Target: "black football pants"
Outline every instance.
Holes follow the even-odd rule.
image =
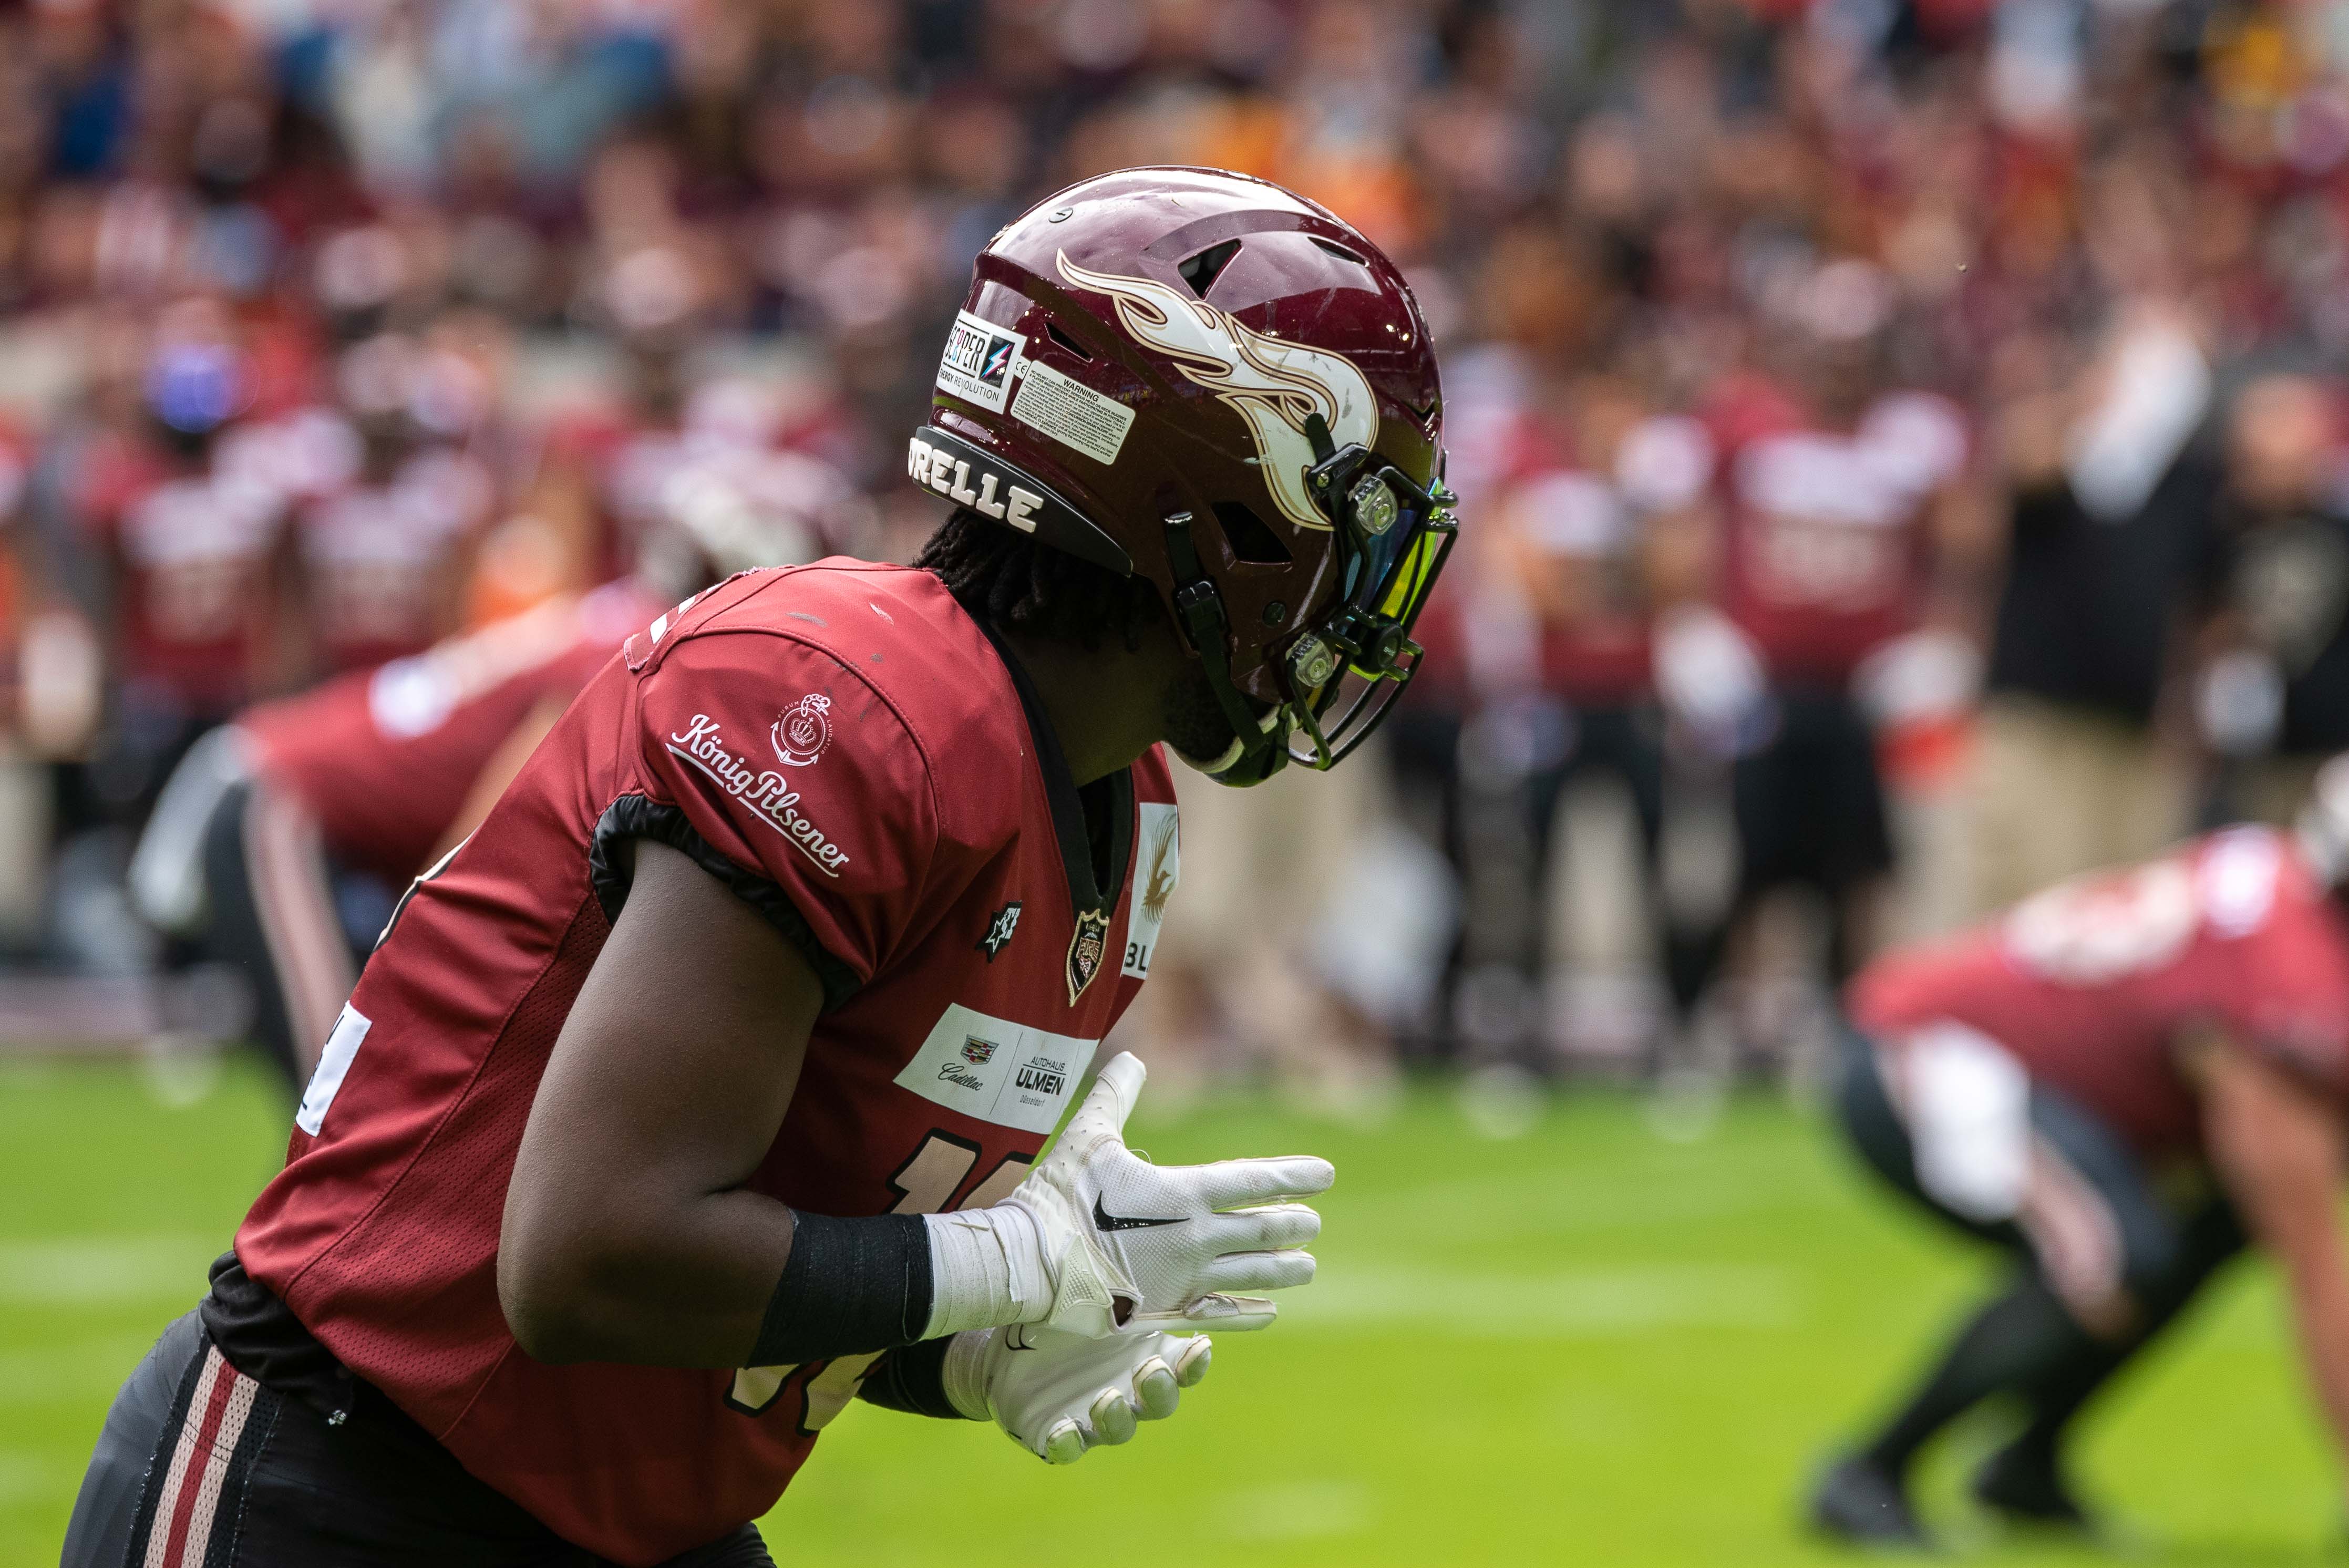
[[[1952,1211],[1928,1192],[1917,1176],[1909,1136],[1883,1084],[1873,1047],[1847,1026],[1841,1037],[1836,1110],[1854,1150],[1889,1186],[1944,1223],[2006,1251],[2018,1264],[2018,1278],[1974,1322],[1992,1330],[2000,1302],[2014,1303],[2018,1293],[2041,1298],[2045,1332],[2031,1337],[2002,1330],[1995,1367],[1969,1346],[1966,1330],[1894,1426],[1905,1429],[1891,1447],[1910,1451],[1978,1400],[1998,1393],[2020,1396],[2029,1419],[2020,1441],[2053,1457],[2072,1418],[2128,1363],[2175,1323],[2208,1284],[2247,1244],[2240,1221],[2222,1192],[2209,1191],[2180,1204],[2159,1192],[2134,1155],[2100,1119],[2063,1097],[2033,1085],[2030,1110],[2033,1132],[2054,1149],[2095,1194],[2121,1243],[2121,1279],[2137,1308],[2136,1326],[2118,1340],[2099,1339],[2073,1326],[2054,1301],[2028,1238],[2013,1222],[1984,1223]]]
[[[428,1437],[371,1414],[363,1403],[338,1425],[310,1405],[264,1387],[225,1365],[193,1312],[174,1322],[122,1387],[108,1417],[73,1512],[62,1554],[62,1568],[605,1568],[605,1561],[559,1539],[518,1506],[474,1478]],[[773,1568],[757,1529],[747,1523],[718,1542],[676,1557],[663,1568]]]

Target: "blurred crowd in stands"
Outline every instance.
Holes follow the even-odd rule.
[[[131,841],[178,756],[246,703],[405,654],[628,570],[662,508],[725,503],[802,531],[807,552],[907,557],[939,513],[897,478],[973,254],[1005,218],[1066,181],[1125,163],[1206,163],[1268,175],[1325,201],[1388,249],[1417,285],[1444,356],[1447,438],[1468,541],[1422,636],[1435,656],[1371,763],[1225,799],[1195,790],[1149,1026],[1212,1064],[1256,1059],[1339,1079],[1402,1051],[1494,1064],[1737,1062],[1777,1047],[1819,983],[1889,939],[1942,929],[2066,873],[2144,852],[2207,820],[2289,816],[2314,763],[2349,738],[2349,5],[2336,0],[30,0],[0,16],[0,939],[17,972],[140,975],[163,961],[120,892]]]

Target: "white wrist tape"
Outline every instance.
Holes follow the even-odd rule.
[[[926,1217],[932,1261],[933,1299],[931,1314],[923,1338],[936,1338],[967,1330],[1039,1321],[1049,1314],[1053,1297],[1043,1263],[1040,1237],[1034,1221],[1018,1205],[1006,1203],[974,1211]]]

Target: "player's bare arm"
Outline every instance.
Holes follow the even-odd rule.
[[[788,1259],[793,1225],[787,1205],[743,1188],[781,1126],[823,991],[810,965],[720,883],[675,849],[636,841],[631,896],[562,1031],[531,1112],[506,1199],[498,1262],[499,1297],[520,1346],[543,1362],[609,1361],[654,1366],[720,1367],[749,1365],[763,1315]]]
[[[2199,1049],[2195,1057],[2214,1163],[2256,1237],[2271,1251],[2284,1274],[2315,1394],[2345,1454],[2349,1452],[2349,1253],[2344,1253],[2338,1204],[2344,1177],[2349,1175],[2349,1134],[2344,1134],[2341,1105],[2292,1077],[2274,1060],[2229,1043],[2217,1041]]]

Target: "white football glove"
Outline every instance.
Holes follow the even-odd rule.
[[[1314,1276],[1314,1258],[1302,1248],[1318,1236],[1321,1221],[1313,1209],[1288,1200],[1326,1191],[1335,1178],[1329,1161],[1309,1157],[1235,1160],[1195,1166],[1156,1167],[1126,1148],[1122,1132],[1147,1074],[1141,1060],[1123,1052],[1108,1064],[1049,1156],[1005,1200],[1028,1213],[1039,1235],[1051,1305],[1035,1326],[1091,1336],[1180,1327],[1251,1329],[1267,1326],[1278,1314],[1272,1301],[1248,1293],[1307,1284]]]
[[[1211,1342],[1205,1335],[1181,1337],[1149,1332],[1097,1338],[1023,1326],[960,1333],[947,1353],[943,1380],[950,1400],[968,1419],[991,1419],[1022,1446],[1051,1464],[1071,1463],[1093,1446],[1122,1444],[1133,1437],[1139,1421],[1163,1419],[1175,1412],[1182,1390],[1201,1381],[1211,1363]]]

